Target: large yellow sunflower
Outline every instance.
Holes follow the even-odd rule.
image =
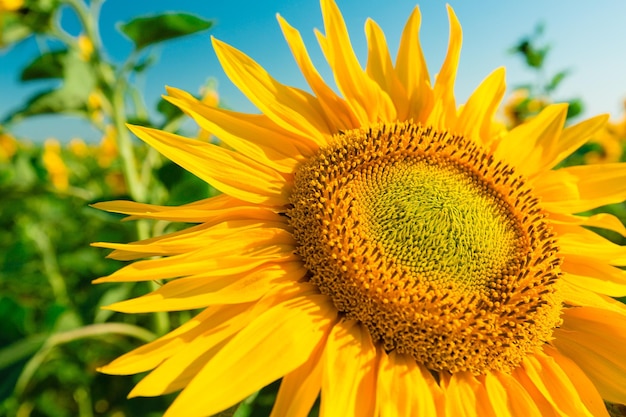
[[[450,8],[450,45],[439,75],[431,82],[418,40],[420,17],[417,7],[407,21],[394,65],[380,27],[367,20],[368,60],[364,70],[352,50],[342,15],[332,0],[322,0],[325,34],[316,33],[340,94],[326,85],[310,60],[299,33],[279,16],[282,30],[312,93],[282,85],[242,52],[215,39],[214,48],[228,76],[263,113],[257,116],[210,107],[181,90],[169,89],[167,99],[221,139],[230,149],[148,128],[130,127],[135,134],[167,157],[222,191],[223,195],[174,208],[120,201],[98,204],[98,208],[139,218],[198,223],[186,230],[130,244],[98,244],[113,249],[112,258],[137,261],[96,282],[168,280],[161,288],[145,296],[111,305],[115,311],[135,313],[205,308],[199,315],[176,330],[113,361],[101,370],[115,375],[151,371],[133,390],[130,396],[155,396],[183,389],[165,415],[189,417],[211,415],[233,405],[273,381],[282,379],[272,416],[306,416],[319,395],[321,416],[608,416],[604,401],[626,404],[626,306],[610,297],[626,296],[626,273],[615,266],[626,265],[626,250],[588,230],[587,225],[626,234],[620,221],[607,213],[585,217],[574,214],[626,199],[626,163],[551,169],[588,139],[607,119],[602,115],[564,129],[566,105],[551,105],[532,120],[507,132],[492,120],[505,90],[503,68],[492,72],[463,105],[457,106],[453,93],[461,43],[461,26]]]

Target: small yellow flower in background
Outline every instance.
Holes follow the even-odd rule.
[[[0,162],[10,160],[17,151],[18,147],[18,143],[16,139],[11,135],[7,133],[0,133]]]
[[[105,168],[109,167],[112,163],[118,156],[117,139],[117,132],[114,126],[110,125],[107,125],[105,131],[98,148],[96,155],[98,164],[102,167]]]
[[[124,175],[120,172],[108,172],[105,177],[105,182],[110,189],[111,193],[115,195],[122,195],[127,193],[128,191],[125,180]]]
[[[250,57],[217,39],[213,45],[227,75],[263,113],[255,116],[211,107],[182,90],[169,89],[167,98],[233,150],[137,125],[131,131],[175,162],[222,191],[222,195],[175,208],[122,201],[96,204],[100,208],[142,219],[198,223],[189,229],[131,244],[101,243],[96,245],[112,249],[111,258],[135,262],[95,282],[167,281],[151,294],[111,305],[109,309],[129,313],[205,309],[178,329],[115,360],[100,371],[112,374],[132,374],[150,371],[129,395],[154,396],[182,390],[165,416],[208,416],[230,407],[271,382],[283,378],[271,416],[306,416],[320,395],[320,416],[608,416],[604,402],[626,403],[626,306],[611,298],[626,295],[626,250],[585,228],[590,225],[626,234],[620,220],[606,213],[585,217],[574,214],[626,199],[626,163],[551,169],[600,130],[608,117],[598,116],[565,129],[567,105],[549,105],[531,120],[507,132],[493,120],[505,91],[504,70],[499,68],[486,77],[462,107],[457,105],[453,89],[461,50],[461,27],[451,7],[449,51],[437,76],[432,82],[419,44],[420,11],[416,8],[407,21],[394,64],[381,29],[373,20],[367,20],[368,60],[364,70],[353,53],[343,18],[333,0],[321,0],[325,34],[316,33],[340,94],[329,88],[313,65],[299,32],[278,16],[279,24],[312,93],[280,84]]]
[[[584,155],[585,163],[610,163],[620,161],[626,150],[626,101],[624,104],[624,113],[621,120],[613,122],[609,121],[589,142],[598,144],[601,149],[597,151],[593,150]]]
[[[89,61],[94,51],[94,46],[90,39],[85,34],[80,34],[77,39],[80,56],[81,60],[85,61]]]
[[[42,160],[45,167],[48,173],[49,179],[55,188],[60,191],[67,191],[69,184],[69,171],[61,156],[61,144],[55,139],[47,139],[44,144]]]
[[[6,11],[15,11],[19,9],[23,6],[24,2],[23,0],[0,0],[0,13]]]
[[[69,141],[68,147],[69,151],[79,158],[83,158],[87,157],[91,153],[89,148],[87,144],[80,138],[74,138]]]

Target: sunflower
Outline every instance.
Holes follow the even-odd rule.
[[[416,7],[404,28],[395,64],[391,59],[382,30],[371,20],[367,20],[368,60],[364,70],[354,54],[342,16],[332,0],[321,1],[325,34],[315,33],[335,78],[340,95],[327,85],[312,64],[299,32],[278,16],[282,30],[312,93],[280,84],[247,55],[215,39],[213,43],[221,64],[234,84],[263,112],[256,116],[207,106],[186,92],[170,88],[167,99],[226,144],[227,148],[136,125],[130,130],[167,157],[220,190],[223,195],[172,208],[121,201],[96,204],[101,209],[129,215],[131,219],[154,219],[197,224],[184,230],[130,244],[98,243],[113,250],[111,258],[137,261],[95,282],[167,281],[155,292],[109,306],[112,310],[129,313],[204,309],[194,318],[168,334],[117,359],[100,370],[112,374],[148,373],[129,395],[155,396],[182,390],[165,416],[205,416],[227,409],[268,384],[282,378],[272,416],[306,416],[319,396],[321,416],[608,416],[605,402],[626,404],[626,306],[611,298],[626,296],[626,250],[589,230],[588,226],[626,233],[619,219],[607,214],[584,216],[575,214],[626,199],[626,163],[551,169],[593,135],[607,120],[602,115],[564,129],[566,105],[550,105],[529,121],[507,132],[493,119],[505,89],[503,69],[497,69],[482,82],[464,105],[457,106],[453,92],[461,45],[461,26],[449,7],[450,43],[440,72],[432,84],[419,43],[420,12]]]

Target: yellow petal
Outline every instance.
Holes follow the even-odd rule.
[[[454,87],[459,61],[462,42],[462,30],[459,22],[451,6],[447,5],[450,27],[450,31],[448,48],[446,56],[435,82],[433,89],[433,95],[434,103],[433,112],[429,117],[428,124],[439,130],[445,130],[448,126],[452,126],[456,125],[457,118],[456,109],[456,102],[454,96]]]
[[[155,396],[177,391],[185,387],[203,367],[210,360],[242,329],[247,326],[259,316],[265,313],[276,305],[287,302],[295,297],[299,297],[303,295],[312,295],[316,293],[316,289],[310,284],[292,285],[280,291],[274,291],[255,303],[239,305],[235,305],[231,308],[216,308],[228,313],[220,313],[204,318],[202,325],[204,331],[193,338],[186,338],[184,345],[172,355],[161,363],[134,388],[129,395],[130,397],[143,396]],[[213,306],[209,311],[217,309]],[[239,314],[233,315],[237,310]]]
[[[195,223],[203,223],[212,220],[216,217],[224,217],[224,214],[232,214],[232,219],[243,218],[265,218],[267,211],[274,211],[269,208],[241,201],[225,194],[221,194],[217,196],[178,206],[164,206],[119,200],[95,203],[93,207],[98,209],[116,213],[126,214],[131,216],[123,220],[129,220],[142,218]]]
[[[253,219],[239,220],[228,220],[214,225],[206,223],[175,232],[127,244],[107,243],[94,243],[93,246],[113,249],[117,249],[107,257],[119,260],[130,260],[155,256],[164,256],[180,254],[202,249],[209,243],[226,239],[235,233],[246,233],[247,237],[251,239],[263,228],[290,230],[289,226],[283,221],[277,213],[268,213],[275,221],[265,221]],[[263,238],[263,231],[259,237]]]
[[[393,351],[388,355],[383,351],[380,356],[377,386],[377,392],[380,417],[418,416],[435,416],[439,414],[437,410],[443,407],[441,403],[443,398],[441,390],[429,371],[417,364],[411,356],[399,355]]]
[[[495,151],[495,156],[515,166],[518,172],[530,177],[540,171],[543,154],[551,151],[560,137],[567,112],[567,104],[555,104],[547,107],[531,120],[512,129],[499,143]]]
[[[504,68],[500,68],[491,73],[474,92],[467,101],[459,115],[458,121],[455,128],[455,132],[471,138],[487,147],[491,146],[491,132],[490,130],[494,115],[504,95],[505,89],[505,72]]]
[[[493,405],[488,399],[486,388],[484,384],[468,372],[456,372],[451,375],[442,372],[442,385],[444,388],[444,395],[446,403],[446,416],[453,417],[499,417],[498,410],[494,410]]]
[[[597,262],[594,258],[584,257],[573,255],[567,255],[563,263],[561,268],[564,273],[563,279],[580,287],[588,289],[601,294],[616,297],[626,296],[626,271],[613,267],[602,262]]]
[[[426,120],[426,115],[430,113],[433,100],[428,69],[421,47],[419,39],[419,33],[421,21],[421,15],[418,7],[415,7],[408,20],[403,31],[396,59],[395,69],[399,79],[408,95],[409,101],[409,107],[407,111],[407,119],[412,119],[416,122],[424,123]]]
[[[316,98],[301,90],[283,85],[270,76],[259,64],[240,51],[212,37],[214,48],[222,66],[229,78],[261,111],[265,115],[282,128],[297,135],[314,140],[320,146],[326,144],[325,136],[334,133],[330,130],[321,107]]]
[[[395,106],[398,120],[408,120],[408,100],[407,93],[397,76],[390,56],[384,33],[378,25],[369,18],[366,22],[366,32],[368,44],[368,58],[366,71],[370,78],[377,82],[390,98]]]
[[[207,106],[197,100],[193,101],[184,101],[173,97],[163,96],[166,100],[178,107],[194,119],[201,128],[211,132],[226,144],[249,158],[283,173],[292,173],[296,164],[307,156],[312,155],[318,147],[316,143],[303,137],[298,137],[285,131],[276,125],[263,115],[250,115]]]
[[[558,415],[567,416],[580,416],[593,417],[582,401],[574,385],[570,380],[568,375],[564,372],[552,358],[538,351],[535,355],[527,356],[523,361],[522,366],[513,371],[513,376],[517,378],[527,390],[532,387],[539,391],[544,398],[552,407]]]
[[[203,278],[184,278],[169,282],[158,289],[146,295],[132,299],[115,303],[106,308],[120,312],[131,313],[190,310],[218,304],[234,304],[251,302],[259,299],[273,288],[278,288],[286,283],[295,282],[304,276],[307,272],[300,261],[277,264],[269,263],[256,268],[254,270],[233,276],[226,276]]]
[[[543,351],[555,360],[558,366],[567,374],[579,393],[584,404],[594,417],[609,417],[603,400],[594,384],[580,368],[575,362],[561,354],[558,350],[550,346],[546,346]]]
[[[587,226],[610,230],[620,234],[626,237],[626,226],[614,215],[607,213],[600,213],[589,216],[579,216],[562,213],[550,213],[550,222],[566,225]]]
[[[310,295],[290,300],[275,306],[255,319],[232,339],[202,368],[169,408],[164,416],[184,415],[190,417],[212,415],[235,404],[254,392],[297,368],[307,360],[318,344],[324,341],[336,314],[334,307],[326,296],[318,295]]]
[[[599,294],[592,290],[578,286],[571,282],[564,280],[562,287],[559,291],[560,291],[566,304],[574,306],[578,306],[593,307],[616,312],[621,314],[626,315],[626,304],[617,301],[610,297]]]
[[[529,394],[519,382],[509,374],[501,372],[489,372],[484,375],[485,381],[485,386],[489,400],[493,407],[496,411],[496,415],[504,417],[508,416],[513,417],[519,416],[534,417],[544,417],[538,406]]]
[[[555,142],[551,148],[545,150],[542,154],[540,165],[540,169],[547,170],[552,168],[589,140],[592,135],[605,125],[609,115],[599,115],[572,126],[565,128],[561,134],[559,139]]]
[[[245,316],[245,312],[252,308],[252,304],[243,304],[239,305],[233,305],[213,307],[205,310],[175,330],[114,360],[109,364],[98,369],[99,372],[118,375],[134,374],[151,370],[167,359],[175,355],[199,337],[214,327],[220,326],[220,332],[233,326],[236,322]],[[237,329],[243,327],[242,323]]]
[[[553,229],[558,233],[558,241],[561,252],[565,254],[589,258],[595,262],[602,262],[613,265],[626,265],[626,247],[618,245],[603,237],[593,232],[580,227],[574,226],[553,225]]]
[[[323,343],[321,343],[311,354],[308,360],[302,365],[283,377],[270,417],[304,417],[308,416],[311,408],[315,402],[319,394],[321,388]]]
[[[231,234],[228,239],[208,244],[201,250],[163,258],[138,261],[119,270],[108,276],[95,280],[94,283],[113,282],[128,282],[174,278],[193,275],[198,275],[206,277],[221,275],[238,274],[252,269],[266,262],[283,262],[297,259],[294,253],[293,237],[290,233],[280,229],[259,229],[253,231],[252,235],[246,236],[247,232]]]
[[[136,126],[129,126],[130,130],[136,135],[171,160],[221,191],[236,198],[253,203],[258,203],[272,205],[285,205],[288,201],[288,189],[285,179],[277,172],[241,155],[218,146],[203,142],[189,139],[159,130]]]
[[[287,23],[281,16],[277,16],[280,25],[284,36],[301,71],[312,90],[316,95],[329,121],[331,133],[359,127],[359,122],[346,102],[333,91],[323,80],[314,66],[310,58],[303,41],[299,32]]]
[[[576,166],[568,167],[560,169],[554,172],[567,175],[563,179],[576,187],[578,194],[577,198],[563,199],[560,195],[552,196],[545,193],[541,194],[543,198],[543,205],[550,211],[570,213],[578,213],[609,204],[618,203],[626,200],[626,163],[608,163],[607,164]],[[540,185],[539,179],[536,184]]]
[[[563,317],[563,323],[554,333],[555,339],[551,342],[558,350],[571,359],[584,371],[598,389],[603,398],[611,402],[622,404],[626,404],[626,314],[590,307],[566,308]]]
[[[323,373],[320,415],[326,417],[339,417],[352,416],[373,417],[376,409],[376,362],[377,352],[372,342],[369,332],[356,322],[344,320],[335,325],[328,338],[324,355],[325,367]]]
[[[333,72],[337,86],[361,125],[365,125],[381,121],[394,121],[396,117],[395,108],[389,96],[362,69],[353,50],[343,18],[336,4],[331,0],[322,0],[321,3],[326,35],[325,37],[316,32],[318,40],[326,58]]]

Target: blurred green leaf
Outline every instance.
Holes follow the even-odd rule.
[[[584,107],[583,103],[581,99],[573,99],[568,101],[569,106],[568,109],[566,118],[569,119],[575,117],[583,112],[584,108]]]
[[[550,81],[545,87],[546,92],[550,93],[554,91],[566,77],[571,72],[568,70],[563,70],[554,75]]]
[[[157,109],[165,118],[168,122],[178,117],[182,117],[184,113],[177,107],[166,100],[165,101],[162,97],[157,104]]]
[[[213,24],[213,22],[191,14],[185,13],[166,13],[164,14],[135,18],[129,22],[120,24],[119,29],[129,38],[134,42],[136,51],[148,46],[168,40],[192,34],[209,29]]]
[[[62,65],[63,71],[63,83],[60,88],[41,92],[30,99],[23,108],[16,111],[8,115],[3,123],[8,123],[15,122],[23,118],[37,115],[53,113],[81,113],[85,111],[88,97],[95,86],[96,80],[89,64],[80,59],[76,53],[69,53],[64,56],[59,57],[59,61]]]
[[[36,334],[23,339],[21,339],[10,345],[4,348],[0,349],[0,370],[1,370],[18,362],[27,357],[31,356],[41,348],[48,336],[44,334]]]
[[[68,53],[67,50],[57,50],[59,51],[48,52],[41,55],[36,58],[27,66],[23,69],[20,78],[23,81],[52,78],[62,78],[63,76],[64,62]]]
[[[29,26],[24,24],[16,13],[3,12],[2,19],[2,28],[0,31],[0,48],[4,48],[20,41],[31,35],[32,31]]]

